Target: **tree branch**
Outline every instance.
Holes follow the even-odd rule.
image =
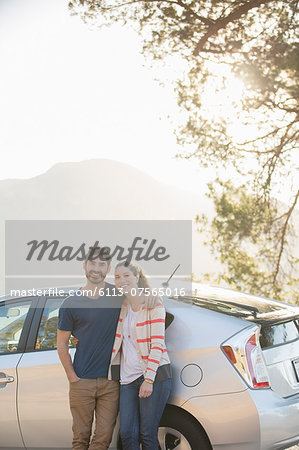
[[[288,223],[296,205],[299,197],[299,189],[291,206],[286,215],[286,219],[283,228],[282,227],[282,232],[280,240],[280,248],[274,273],[273,278],[273,284],[275,284],[280,268],[280,266],[282,255],[284,250],[286,235],[287,231]]]
[[[195,48],[192,55],[197,56],[210,37],[218,33],[218,31],[226,27],[229,23],[237,20],[241,18],[245,14],[252,9],[256,8],[264,4],[268,3],[273,0],[253,0],[244,4],[230,13],[230,14],[222,19],[217,20],[214,24],[210,26],[206,34],[200,39]]]
[[[121,7],[145,2],[146,3],[160,3],[158,4],[166,3],[172,5],[177,5],[181,7],[187,11],[192,15],[202,22],[206,25],[211,25],[216,22],[211,19],[201,16],[194,11],[190,6],[186,4],[181,0],[130,0],[119,4],[107,7],[104,7],[100,5],[97,6],[103,11],[109,11],[113,9],[116,9]]]

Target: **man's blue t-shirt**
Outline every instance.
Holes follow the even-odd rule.
[[[84,296],[71,296],[65,299],[59,311],[58,329],[71,332],[79,341],[76,348],[73,365],[76,375],[80,378],[86,378],[107,377],[120,310],[123,297],[115,295],[115,286],[105,282],[104,295],[94,299]]]

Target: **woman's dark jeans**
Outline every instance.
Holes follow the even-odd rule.
[[[166,379],[162,381],[155,382],[153,385],[153,391],[150,397],[144,398],[139,398],[139,390],[144,379],[143,375],[128,385],[121,385],[120,390],[120,434],[122,445],[124,450],[140,450],[140,442],[143,450],[159,450],[158,437],[158,427],[171,390],[171,379]]]

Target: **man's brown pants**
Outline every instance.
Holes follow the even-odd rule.
[[[100,377],[99,378],[81,379],[78,381],[70,384],[69,396],[70,402],[70,407],[73,418],[73,441],[72,446],[73,450],[107,450],[110,444],[118,412],[119,404],[119,382]],[[91,442],[90,440],[94,415],[95,413],[95,430]]]

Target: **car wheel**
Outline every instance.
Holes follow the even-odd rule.
[[[212,450],[212,448],[208,438],[203,428],[191,417],[176,409],[168,407],[165,411],[160,423],[158,436],[160,448],[162,450]]]

